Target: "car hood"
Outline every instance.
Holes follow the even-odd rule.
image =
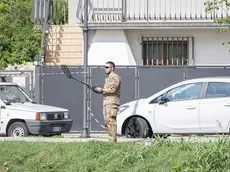
[[[63,108],[52,106],[38,104],[28,103],[21,104],[17,103],[12,103],[12,104],[7,106],[8,109],[11,110],[29,111],[34,112],[51,112],[64,111],[68,111],[68,110]]]
[[[134,106],[144,102],[146,100],[144,99],[137,99],[139,100],[134,100],[121,105],[121,107],[124,106],[128,106],[126,105],[130,106]]]

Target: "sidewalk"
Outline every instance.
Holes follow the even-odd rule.
[[[108,135],[103,133],[97,134],[91,134],[89,138],[80,138],[80,134],[69,133],[67,134],[62,134],[62,136],[58,137],[45,137],[33,136],[16,138],[10,137],[0,137],[0,141],[20,141],[39,142],[79,142],[98,141],[103,141],[107,142],[110,140],[109,139]],[[213,135],[209,136],[194,136],[188,137],[190,136],[186,136],[172,135],[174,136],[170,136],[165,140],[178,141],[182,141],[203,142],[216,141],[226,139],[226,140],[230,140],[230,136]],[[127,138],[123,136],[124,137],[118,137],[118,142],[134,142],[141,143],[146,141],[146,139],[138,138],[137,139]],[[153,143],[155,139],[152,138],[151,140]]]
[[[69,135],[64,135],[63,134],[64,138],[58,137],[41,137],[37,136],[27,137],[20,137],[16,138],[12,137],[0,137],[0,141],[21,141],[38,142],[80,142],[97,141],[103,141],[107,142],[109,141],[109,137],[105,135],[101,135],[99,136],[95,135],[91,136],[88,138],[80,138],[80,135],[71,135],[67,134]],[[145,139],[130,139],[123,137],[119,137],[118,140],[118,142],[134,142],[143,140]]]

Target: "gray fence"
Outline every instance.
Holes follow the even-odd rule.
[[[35,79],[33,70],[3,70],[1,71],[0,69],[0,76],[5,76],[7,81],[8,82],[12,82],[17,84],[23,88],[26,92],[34,98],[35,98],[34,93],[34,81]]]
[[[154,67],[138,66],[120,67],[116,67],[116,72],[122,77],[121,94],[121,104],[137,99],[148,97],[166,87],[181,81],[198,77],[221,76],[230,76],[230,67],[222,66],[217,67],[209,66],[192,66],[170,67],[158,66]],[[36,67],[36,89],[36,97],[37,101],[43,104],[57,106],[69,109],[74,122],[71,131],[74,132],[79,132],[82,130],[83,110],[83,85],[73,80],[70,80],[66,78],[60,66],[50,67],[44,67]],[[95,118],[103,125],[103,107],[102,105],[103,97],[90,91],[88,97],[89,107],[94,117],[89,112],[88,119],[88,124],[90,132],[104,132],[104,128],[99,125],[96,121]],[[103,87],[105,77],[104,68],[101,66],[90,66],[87,73],[88,81],[91,84]],[[69,66],[70,70],[77,79],[83,80],[83,67],[75,66]]]

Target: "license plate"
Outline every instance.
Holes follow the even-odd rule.
[[[57,132],[61,131],[61,127],[53,127],[53,132]]]

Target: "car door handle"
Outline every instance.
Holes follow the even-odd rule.
[[[186,108],[189,110],[191,110],[197,108],[193,106],[190,106]]]
[[[224,106],[229,107],[230,107],[230,103],[226,104],[224,104]]]

